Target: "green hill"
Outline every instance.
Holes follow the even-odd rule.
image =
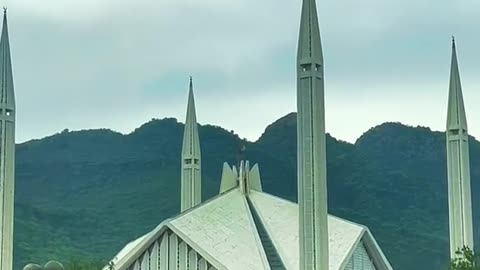
[[[43,139],[26,142],[17,146],[15,241],[15,264],[18,270],[28,261],[44,262],[50,259],[65,261],[75,258],[107,261],[127,242],[150,231],[163,220],[179,212],[180,155],[183,130],[183,125],[174,119],[151,120],[127,136],[108,130],[95,130],[72,132],[66,131]],[[387,123],[371,129],[360,137],[354,145],[327,136],[329,203],[330,213],[367,225],[376,237],[395,269],[408,270],[443,269],[448,259],[448,216],[445,145],[444,134],[420,127],[414,128],[395,123]],[[236,163],[241,156],[238,151],[243,144],[247,150],[243,155],[251,161],[259,163],[264,188],[267,192],[296,201],[296,114],[289,114],[268,127],[257,142],[250,142],[240,139],[238,135],[215,126],[201,126],[199,130],[202,150],[203,196],[208,198],[218,193],[222,162]],[[471,138],[472,179],[475,205],[480,189],[478,181],[480,168],[473,164],[480,164],[480,143]],[[480,220],[479,212],[474,210],[476,223]]]

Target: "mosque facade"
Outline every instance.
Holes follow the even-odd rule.
[[[297,204],[263,192],[259,164],[250,167],[249,161],[241,161],[238,167],[224,163],[219,193],[216,197],[200,203],[195,201],[201,181],[200,166],[193,170],[196,158],[201,165],[200,149],[193,97],[193,88],[190,84],[182,157],[181,199],[182,207],[180,214],[164,221],[155,229],[125,246],[104,269],[127,270],[295,270],[392,270],[391,266],[375,239],[367,227],[327,214],[327,201],[323,54],[321,42],[315,0],[303,0],[297,56],[297,74],[298,200]]]

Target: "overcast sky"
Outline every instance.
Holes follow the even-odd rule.
[[[184,122],[189,74],[194,76],[197,114],[200,123],[219,125],[251,140],[256,140],[270,123],[296,109],[296,86],[295,61],[301,0],[149,0],[122,1],[106,0],[3,0],[9,9],[9,26],[17,102],[17,142],[50,135],[66,128],[71,130],[105,128],[127,133],[153,118],[175,117]],[[387,121],[398,121],[406,124],[427,126],[435,130],[443,130],[445,125],[452,34],[456,36],[462,82],[471,135],[480,137],[480,15],[480,0],[317,0],[325,62],[327,131],[337,138],[352,142],[371,127]]]

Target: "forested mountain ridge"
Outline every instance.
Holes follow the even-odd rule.
[[[108,130],[66,131],[43,139],[30,141],[17,146],[15,226],[15,254],[16,270],[29,261],[44,262],[50,259],[68,260],[75,258],[107,261],[128,242],[148,232],[165,219],[179,213],[180,156],[183,131],[183,125],[173,118],[149,121],[131,133],[125,135]],[[445,134],[421,127],[410,127],[397,123],[386,123],[368,130],[353,145],[327,136],[327,160],[329,213],[369,226],[374,235],[396,270],[444,269],[448,260],[448,206],[447,199]],[[202,154],[203,195],[205,199],[217,195],[223,162],[236,163],[241,156],[238,151],[243,145],[247,149],[243,156],[253,162],[259,162],[264,191],[292,200],[296,200],[296,115],[292,113],[271,124],[257,142],[249,142],[230,132],[218,127],[206,125],[199,128]],[[480,169],[480,143],[471,137],[470,148],[474,205],[478,202]],[[480,219],[478,211],[474,211],[476,225]]]

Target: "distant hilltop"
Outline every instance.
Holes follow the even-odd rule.
[[[17,145],[16,224],[15,266],[20,267],[31,261],[44,261],[56,258],[64,263],[73,258],[107,261],[130,240],[140,236],[179,211],[179,157],[182,143],[183,125],[173,118],[149,121],[127,136],[107,129],[63,132],[46,138]],[[369,226],[396,270],[422,270],[431,267],[443,268],[448,261],[448,218],[445,135],[423,127],[411,127],[396,123],[386,123],[368,130],[353,145],[327,135],[327,165],[329,192],[329,208],[332,213]],[[203,157],[203,195],[205,199],[217,194],[223,162],[235,163],[240,145],[245,145],[248,160],[260,163],[264,191],[295,201],[297,183],[292,181],[296,174],[296,116],[292,113],[271,124],[257,142],[244,141],[235,134],[222,128],[208,125],[199,127]],[[480,143],[470,137],[471,164],[480,164]],[[473,195],[479,194],[480,166],[472,166]],[[474,222],[480,221],[479,211],[474,211]],[[390,214],[394,207],[396,215]]]

